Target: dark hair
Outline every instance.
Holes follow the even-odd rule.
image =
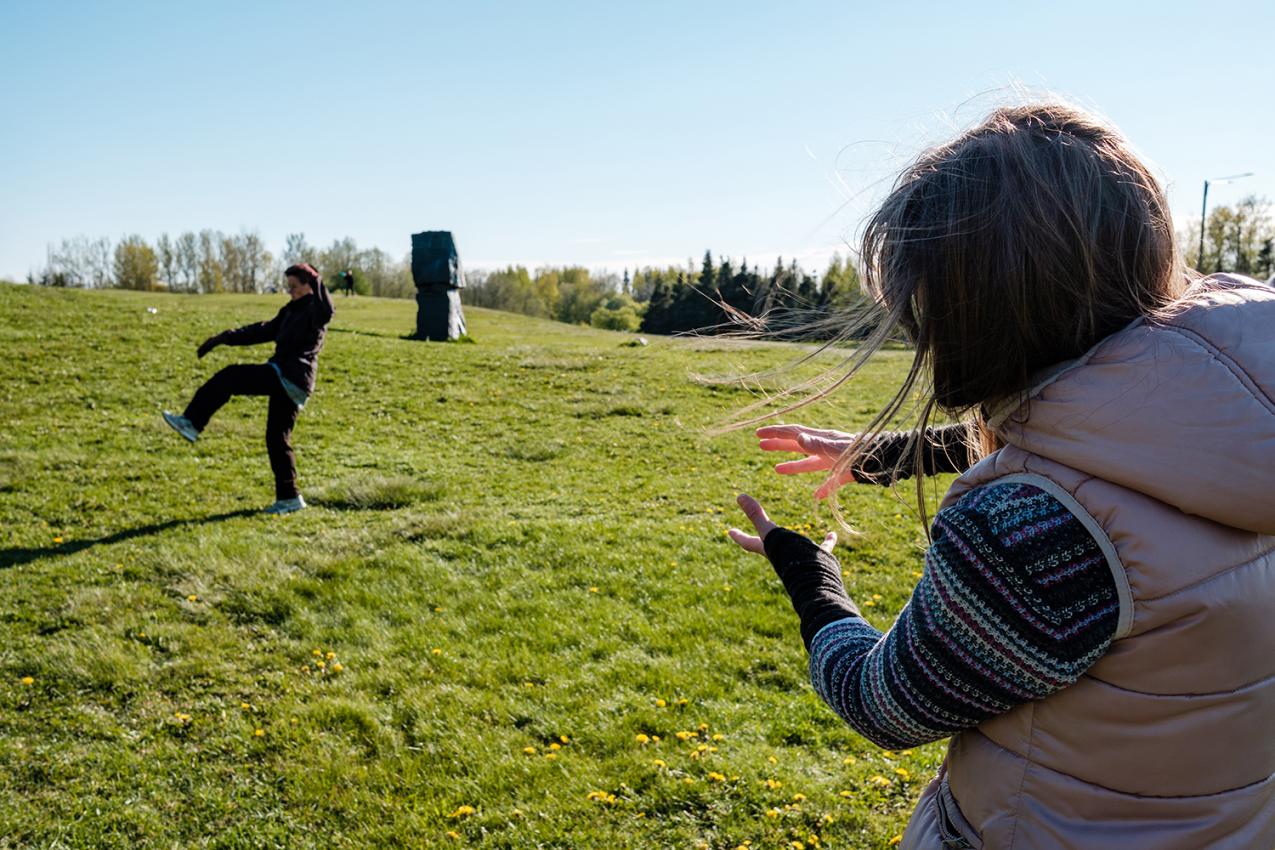
[[[735,422],[736,428],[786,413],[824,397],[854,376],[870,357],[901,330],[916,347],[908,373],[890,400],[845,452],[829,474],[835,480],[871,452],[873,437],[911,411],[917,412],[912,438],[914,468],[921,470],[921,436],[936,410],[970,422],[972,458],[996,447],[996,437],[981,423],[983,410],[1021,397],[1035,372],[1076,357],[1138,317],[1157,314],[1182,294],[1186,281],[1165,196],[1157,180],[1116,130],[1075,107],[1054,102],[995,109],[983,122],[946,143],[926,150],[898,177],[888,197],[867,223],[862,243],[864,286],[882,313],[872,332],[835,371],[796,386],[782,395],[805,394],[779,411]],[[925,516],[922,475],[916,475],[918,509]],[[744,409],[745,417],[769,402],[763,401]]]
[[[1160,185],[1117,132],[1074,107],[1052,104],[997,109],[982,123],[948,143],[926,151],[899,177],[894,189],[868,223],[862,243],[866,287],[916,345],[917,363],[928,363],[935,404],[952,415],[1022,392],[1034,372],[1077,356],[1139,316],[1156,312],[1181,294],[1183,280],[1167,203]]]
[[[285,277],[291,276],[296,278],[303,283],[307,284],[313,289],[317,289],[322,279],[320,274],[314,267],[307,263],[303,263],[290,266],[285,270]]]

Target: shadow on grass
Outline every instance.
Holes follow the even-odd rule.
[[[176,528],[214,523],[242,517],[253,516],[261,512],[257,509],[242,509],[201,518],[168,521],[120,531],[95,539],[76,540],[45,547],[18,547],[0,550],[0,569],[23,565],[45,557],[72,555],[95,546],[107,545],[156,534]]]

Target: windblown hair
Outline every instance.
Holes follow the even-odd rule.
[[[318,286],[322,279],[318,271],[311,265],[307,263],[303,263],[290,266],[285,270],[285,277],[292,276],[305,283],[317,290]]]
[[[994,436],[980,424],[983,410],[1022,397],[1038,371],[1076,357],[1138,317],[1155,315],[1181,295],[1186,282],[1163,189],[1117,130],[1074,107],[1054,102],[995,109],[984,121],[950,141],[924,151],[897,179],[891,192],[866,225],[861,252],[865,288],[885,318],[855,354],[839,367],[840,376],[818,388],[806,386],[806,397],[773,414],[777,416],[819,399],[851,377],[884,342],[901,331],[916,348],[910,370],[892,399],[841,458],[830,474],[837,477],[869,451],[872,438],[914,403],[920,413],[912,439],[919,471],[920,437],[935,411],[970,422],[973,458],[997,446]],[[918,508],[925,514],[921,476],[917,475]]]

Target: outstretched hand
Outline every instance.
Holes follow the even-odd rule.
[[[830,470],[854,440],[856,435],[833,430],[811,428],[800,425],[773,425],[759,428],[756,432],[761,450],[802,453],[807,456],[798,460],[786,461],[776,464],[775,471],[780,474],[794,474]],[[815,499],[826,499],[842,485],[856,480],[851,470],[846,470],[833,479],[827,480],[815,490]]]
[[[751,522],[757,534],[750,535],[736,528],[732,528],[727,532],[731,539],[744,550],[765,556],[764,541],[768,533],[778,527],[768,516],[765,510],[757,500],[746,494],[740,494],[737,498],[737,503]],[[836,544],[837,532],[831,531],[825,535],[823,542],[819,544],[820,548],[830,552]]]
[[[220,334],[208,338],[197,348],[197,357],[201,359],[219,345],[221,345]]]

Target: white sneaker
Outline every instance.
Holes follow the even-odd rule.
[[[264,510],[264,513],[274,515],[286,514],[302,510],[307,507],[302,497],[300,495],[292,499],[278,500],[269,507]]]
[[[184,438],[193,443],[198,439],[200,433],[186,417],[172,413],[167,411],[163,411],[163,417],[166,423],[179,433]]]

